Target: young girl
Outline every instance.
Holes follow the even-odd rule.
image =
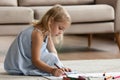
[[[4,66],[5,70],[10,74],[15,74],[32,75],[48,75],[61,76],[65,71],[68,72],[72,70],[68,68],[64,68],[63,64],[60,61],[58,57],[57,52],[55,48],[51,37],[53,36],[57,36],[63,33],[65,29],[69,27],[71,23],[71,19],[68,13],[63,7],[59,5],[56,5],[48,11],[43,17],[40,21],[38,21],[35,25],[28,28],[21,32],[14,41],[11,45],[9,49],[5,59]],[[60,68],[58,68],[53,64],[57,64]]]

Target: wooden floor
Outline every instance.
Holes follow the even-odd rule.
[[[92,45],[90,49],[87,48],[88,44],[87,46],[88,42],[87,44],[87,37],[85,36],[71,35],[73,36],[68,35],[64,37],[64,41],[62,46],[57,49],[59,54],[58,54],[60,59],[63,60],[78,60],[76,59],[82,60],[86,60],[101,59],[115,59],[120,58],[120,53],[118,48],[114,40],[112,40],[101,38],[97,38],[93,36]],[[1,51],[6,51],[9,47],[11,43],[11,42],[16,38],[12,36],[10,37],[2,37],[0,38],[0,42],[1,48],[0,46],[0,51],[3,50]],[[3,62],[4,60],[4,58],[6,54],[2,52],[2,55],[0,52],[0,62]]]
[[[90,49],[89,50],[87,43],[88,45],[87,41],[87,37],[83,36],[85,37],[81,36],[83,37],[79,36],[74,36],[76,35],[72,36],[68,35],[69,36],[65,36],[64,39],[63,46],[62,44],[61,48],[58,48],[59,56],[60,59],[63,60],[78,60],[76,59],[82,60],[86,60],[101,59],[115,59],[120,58],[120,53],[117,45],[115,41],[113,40],[102,38],[94,38],[93,36],[92,45]]]

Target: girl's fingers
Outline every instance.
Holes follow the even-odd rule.
[[[61,68],[62,71],[65,72],[65,68]]]
[[[65,68],[66,73],[67,72],[71,72],[71,69],[67,68]]]
[[[55,76],[61,76],[65,73],[60,69],[57,69],[55,72]]]
[[[69,68],[59,68],[61,69],[56,69],[55,74],[54,72],[54,76],[58,76],[56,77],[61,76],[66,72],[71,72],[71,69]]]
[[[69,68],[61,68],[62,71],[67,72],[71,72],[71,69]]]
[[[68,69],[70,73],[72,71],[69,67]]]

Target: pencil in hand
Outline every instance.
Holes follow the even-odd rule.
[[[60,68],[55,62],[54,64],[59,70]]]
[[[62,69],[55,63],[54,64],[58,69]],[[68,76],[64,70],[63,72],[64,72],[63,76],[64,75],[67,77]]]

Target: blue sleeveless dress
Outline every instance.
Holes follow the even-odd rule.
[[[31,75],[40,75],[45,76],[52,75],[48,73],[41,70],[37,68],[32,64],[31,57],[31,36],[32,32],[34,29],[34,27],[32,26],[28,28],[21,32],[13,42],[10,47],[7,53],[4,63],[4,67],[6,71],[10,74],[16,74]],[[42,48],[40,49],[41,53],[40,59],[43,61],[47,64],[51,66],[55,67],[54,64],[55,62],[58,66],[63,67],[63,65],[60,61],[58,57],[53,53],[49,52],[47,48],[47,42],[48,38],[46,38],[42,45]]]

